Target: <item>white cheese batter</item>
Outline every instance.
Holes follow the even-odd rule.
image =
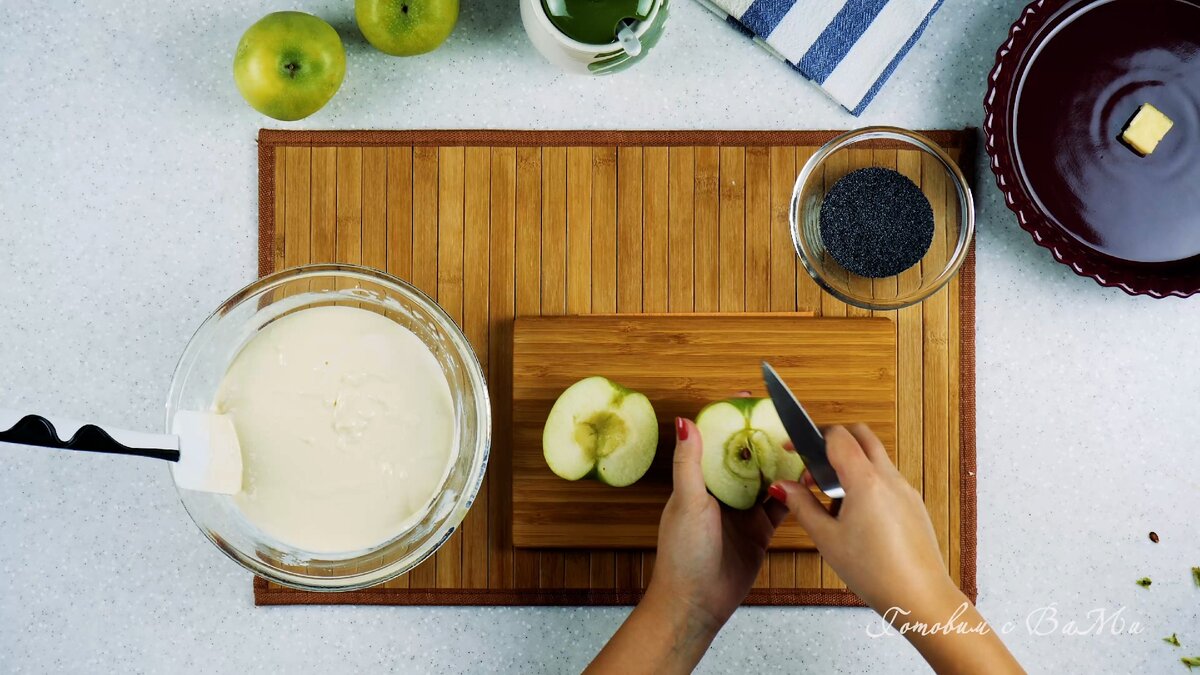
[[[217,395],[216,410],[232,416],[243,454],[243,489],[233,499],[249,520],[280,541],[305,551],[325,553],[359,550],[386,542],[418,521],[442,485],[452,462],[455,420],[450,390],[445,376],[431,351],[410,331],[382,315],[353,307],[330,306],[305,309],[272,322],[250,340],[228,369]]]

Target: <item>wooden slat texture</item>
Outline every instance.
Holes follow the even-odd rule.
[[[694,191],[695,149],[690,147],[670,148],[669,184],[668,289],[668,311],[673,312],[691,312],[694,308],[694,252],[693,248],[694,232]]]
[[[285,168],[287,164],[282,158],[287,155],[285,147],[278,150],[270,149],[269,161],[273,163],[273,202],[271,206],[275,223],[272,247],[272,261],[273,269],[278,270],[285,266],[285,235],[287,231],[284,196],[287,192],[288,183],[286,179]]]
[[[592,147],[572,147],[567,150],[566,181],[567,227],[567,280],[566,311],[571,314],[589,314],[592,310],[592,300],[591,247],[593,238],[592,225]],[[591,580],[591,556],[587,549],[566,552],[564,556],[564,586],[568,588],[588,588]]]
[[[898,436],[897,453],[899,470],[914,488],[922,492],[924,481],[922,449],[923,438],[923,379],[922,309],[919,305],[905,308],[896,312],[898,355],[897,371],[898,375]],[[900,150],[897,159],[897,170],[918,184],[922,181],[920,156],[916,151]],[[919,285],[920,269],[913,268],[899,275],[897,282],[901,291]]]
[[[790,148],[782,146],[784,154],[794,154],[794,169],[789,170],[785,167],[779,177],[774,174],[772,179],[780,194],[777,208],[780,212],[779,222],[787,222],[787,240],[794,250],[791,240],[790,206],[796,180],[802,168],[816,151],[815,147],[798,147]],[[801,262],[796,261],[795,306],[797,311],[820,312],[822,291]],[[816,552],[796,552],[795,557],[795,575],[794,588],[816,588],[821,586],[822,560]],[[785,215],[783,208],[788,209]]]
[[[437,284],[439,304],[459,326],[463,326],[464,156],[464,147],[443,147],[438,149],[438,212],[437,251],[438,265]],[[437,588],[462,588],[462,541],[463,529],[458,529],[435,554]]]
[[[362,162],[363,148],[337,148],[336,197],[336,262],[356,264],[361,263],[362,251]]]
[[[541,312],[543,316],[561,315],[566,313],[566,254],[567,232],[566,227],[567,201],[566,188],[567,184],[566,165],[567,151],[565,147],[548,147],[543,150],[542,165],[542,205],[541,216],[542,238],[541,263]],[[539,568],[538,587],[543,588],[565,588],[566,561],[563,553],[558,551],[544,551],[539,554]],[[514,402],[514,420],[516,411]]]
[[[745,290],[744,309],[748,312],[762,312],[770,309],[772,273],[771,266],[771,183],[770,149],[762,146],[746,147],[745,160],[745,182],[746,186],[745,209]],[[753,588],[765,588],[771,585],[771,566],[769,558],[767,563],[761,566],[753,584]],[[739,383],[739,387],[747,386]]]
[[[850,171],[849,152],[839,152],[830,156],[824,167],[823,179],[826,191],[832,187],[836,182]],[[844,317],[848,315],[848,305],[826,293],[821,293],[820,298],[820,311],[822,316],[829,317]],[[822,558],[820,568],[820,587],[830,589],[839,589],[846,587],[833,569]],[[828,274],[845,276],[845,271],[832,266]]]
[[[790,233],[790,203],[797,172],[795,148],[788,146],[770,147],[770,184],[769,188],[770,206],[770,295],[769,310],[779,312],[796,311],[798,306],[797,285],[797,264]],[[805,311],[812,311],[816,307],[805,307]]]
[[[746,188],[745,219],[745,292],[744,309],[748,312],[762,312],[770,309],[771,289],[771,230],[772,226],[771,211],[771,171],[769,149],[764,147],[751,147],[746,150],[745,174]]]
[[[411,277],[409,281],[432,298],[438,301],[438,190],[439,156],[437,147],[413,147],[412,152],[412,170],[413,174],[412,197],[413,210],[412,225],[412,248]],[[437,555],[417,567],[409,573],[410,586],[416,588],[431,588],[437,586]]]
[[[387,239],[386,199],[387,185],[387,148],[364,148],[362,160],[362,181],[361,204],[362,213],[361,238],[361,263],[366,266],[386,271],[388,250]]]
[[[643,267],[642,181],[643,175],[643,151],[641,147],[619,147],[617,151],[617,207],[618,229],[617,262],[618,275],[617,284],[617,313],[634,313],[642,311]],[[615,587],[621,589],[637,589],[642,587],[642,570],[643,554],[639,552],[616,552],[614,560],[615,570]]]
[[[708,358],[680,373],[693,345],[684,337],[655,345],[670,356],[597,337],[542,344],[535,358],[519,334],[514,358],[514,326],[535,325],[519,317],[607,314],[587,321],[730,321],[741,345],[772,334],[754,322],[821,322],[802,313],[879,326],[892,351],[868,368],[858,356],[820,365],[854,342],[846,337],[811,357],[777,363],[820,421],[866,420],[878,428],[903,475],[922,493],[954,580],[974,592],[974,538],[974,487],[962,466],[973,465],[974,438],[959,427],[969,392],[959,380],[960,363],[974,356],[959,344],[974,306],[956,281],[921,305],[894,312],[866,312],[823,294],[793,252],[788,214],[796,175],[830,133],[782,134],[783,143],[748,144],[737,134],[653,135],[653,145],[630,144],[638,135],[547,135],[544,146],[517,135],[493,145],[480,144],[479,134],[363,132],[358,136],[393,140],[358,144],[345,132],[263,132],[260,178],[267,183],[263,249],[274,269],[316,262],[362,263],[406,279],[438,301],[463,329],[487,374],[493,409],[493,440],[488,473],[474,507],[454,535],[432,559],[379,588],[350,594],[303,594],[259,581],[255,598],[261,603],[493,604],[634,602],[654,572],[653,540],[661,504],[668,494],[674,414],[694,415],[705,401],[748,387],[762,393],[757,378]],[[540,456],[540,417],[567,381],[598,371],[653,394],[662,425],[660,455],[648,477],[632,488],[615,489],[584,481],[573,485],[549,475]],[[747,602],[849,604],[855,599],[817,553],[803,549],[808,537],[793,521],[783,527]],[[926,189],[939,220],[958,216],[954,190],[914,150],[878,147],[839,154],[820,175],[827,187],[851,170],[871,164],[895,168]],[[541,521],[579,517],[596,495],[604,497],[611,538],[604,549],[573,526],[556,534]],[[881,374],[889,382],[883,404],[857,412],[855,396],[823,394],[821,386],[852,388]],[[650,357],[654,367],[624,376],[620,358],[592,361],[582,352],[616,348]],[[920,281],[920,266],[891,280],[850,280],[884,297],[904,292]],[[955,160],[966,133],[934,132]],[[780,349],[802,349],[806,329],[790,328]],[[548,509],[547,494],[570,491],[570,505]],[[945,238],[935,242],[932,258],[956,244]],[[515,547],[531,535],[542,548]],[[695,339],[704,332],[690,329],[678,335]]]
[[[742,312],[745,308],[745,163],[746,149],[739,147],[721,147],[720,152],[719,185],[718,191],[719,201],[718,276],[719,280],[718,303],[717,309],[722,312]]]
[[[489,207],[490,198],[491,151],[485,147],[465,148],[464,164],[463,201],[463,311],[462,328],[473,348],[489,381],[496,374],[491,367],[489,348],[489,297],[491,228]],[[463,545],[462,550],[462,586],[466,588],[486,588],[489,574],[489,545]],[[463,522],[460,531],[463,542],[488,543],[489,509],[470,509]],[[482,504],[490,504],[491,478],[486,475],[475,501]]]
[[[642,198],[643,214],[643,310],[647,312],[668,312],[668,184],[669,162],[668,148],[662,147],[650,147],[645,149],[643,160]]]
[[[387,224],[387,272],[409,281],[412,275],[413,223],[413,151],[411,147],[387,147],[387,203],[385,216]]]
[[[669,205],[669,149],[665,147],[648,147],[644,149],[643,164],[642,196],[643,216],[643,311],[663,313],[669,310],[669,266],[668,253],[669,231],[668,211]],[[650,582],[656,558],[653,549],[642,553],[641,588]],[[515,392],[516,372],[514,368],[514,420],[517,406]],[[516,484],[516,453],[514,444],[514,487]],[[516,539],[516,526],[514,520],[514,542]],[[514,495],[514,514],[517,500]],[[514,343],[514,364],[516,346]]]
[[[284,212],[281,217],[285,234],[284,261],[288,267],[310,263],[311,213],[311,198],[312,152],[309,147],[286,147],[282,149],[286,178],[283,191],[284,199]]]
[[[948,563],[949,553],[949,487],[948,461],[949,427],[947,398],[949,394],[948,305],[945,293],[936,293],[922,303],[923,345],[923,370],[924,434],[922,447],[924,458],[924,498],[944,560]],[[943,221],[946,217],[945,195],[947,191],[944,174],[937,166],[933,158],[922,158],[922,185],[932,205],[935,221]],[[935,236],[927,256],[936,259],[943,257],[946,244],[945,238]]]
[[[591,271],[592,311],[598,313],[616,313],[617,306],[617,149],[613,146],[592,148],[592,262]],[[590,588],[608,589],[617,587],[618,554],[613,551],[595,551],[591,553]],[[627,569],[632,565],[627,559],[634,554],[622,554],[627,557],[619,560]],[[508,516],[511,512],[511,503],[504,513]],[[511,396],[511,378],[509,382]]]
[[[668,190],[668,311],[676,313],[689,312],[694,308],[694,251],[692,242],[694,237],[694,185],[695,151],[690,146],[669,149]],[[669,439],[665,444],[664,458],[673,451],[673,445]],[[674,437],[669,424],[666,430],[661,432],[666,440]],[[654,560],[650,558],[648,566],[652,569]],[[643,578],[643,584],[649,583],[649,578]]]
[[[768,309],[774,312],[794,312],[797,308],[796,259],[791,242],[789,213],[791,196],[797,173],[795,148],[790,146],[776,146],[768,149],[769,173],[768,193],[769,203],[769,231],[770,243],[768,272],[769,278]],[[770,551],[766,563],[770,583],[777,587],[794,588],[796,580],[796,569],[799,564],[796,553],[788,551]],[[807,555],[819,567],[819,562],[812,552]]]
[[[959,534],[961,526],[961,499],[962,443],[960,423],[961,417],[961,385],[958,377],[951,375],[948,379],[947,403],[948,445],[947,463],[948,505],[948,562],[951,575],[957,585],[962,583],[961,555],[962,540]],[[947,338],[948,352],[947,369],[958,369],[962,356],[961,352],[960,301],[960,281],[956,276],[948,285],[946,291],[939,293],[947,299]],[[946,207],[946,217],[953,220],[961,217],[957,193],[949,188],[945,193]],[[945,245],[951,251],[957,244],[957,233],[948,227]],[[960,154],[957,149],[951,149],[947,152],[956,162]]]
[[[337,261],[337,148],[316,148],[312,150],[310,215],[311,221],[310,251],[314,260]]]
[[[867,421],[890,448],[895,438],[894,328],[889,319],[823,320],[794,315],[764,316],[722,314],[706,316],[644,315],[628,318],[621,315],[518,318],[514,331],[513,378],[513,538],[517,547],[653,548],[662,506],[670,493],[670,456],[674,440],[668,424],[663,424],[658,460],[647,476],[634,485],[617,490],[593,481],[567,482],[552,474],[544,462],[541,443],[543,422],[560,392],[576,381],[599,371],[650,398],[661,421],[694,416],[707,402],[728,397],[743,388],[765,395],[758,372],[761,359],[768,358],[795,390],[805,392],[805,406],[819,424]],[[772,546],[785,549],[812,548],[807,534],[793,520],[779,529]]]
[[[618,149],[617,200],[618,234],[618,311],[641,311],[642,297],[643,236],[642,231],[642,147],[623,147]]]
[[[704,146],[695,148],[694,229],[694,276],[695,280],[694,307],[697,312],[715,312],[719,310],[720,290],[719,260],[720,198],[720,160],[719,147]]]
[[[539,315],[541,310],[541,181],[543,152],[541,148],[523,148],[515,149],[517,164],[516,170],[515,273],[515,315]],[[517,550],[513,552],[513,585],[517,588],[534,588],[538,586],[540,559],[537,551]],[[511,386],[506,400],[511,425]],[[511,530],[504,544],[511,547]],[[511,524],[511,519],[506,512],[501,515]],[[507,448],[511,458],[511,442]],[[508,347],[511,360],[511,342]],[[511,496],[511,478],[508,492]],[[506,433],[506,429],[499,429],[500,433]],[[497,431],[494,427],[493,434],[494,439]],[[511,366],[508,370],[511,379]]]
[[[515,312],[516,192],[517,169],[516,148],[500,147],[491,149],[490,206],[489,343],[489,391],[493,405],[493,429],[509,429],[511,422],[511,340],[512,320]],[[511,588],[514,583],[514,556],[511,545],[511,519],[504,516],[511,511],[511,444],[493,442],[488,470],[489,491],[488,510],[488,588]]]
[[[436,299],[438,259],[438,149],[433,147],[414,147],[413,152],[413,216],[412,220],[413,234],[411,283]]]
[[[797,280],[796,290],[797,308],[800,311],[820,311],[823,293],[803,264],[797,260],[796,266]],[[790,212],[790,204],[795,178],[816,151],[814,147],[796,147],[795,152],[795,173],[792,179],[793,186],[787,189],[788,207]],[[790,216],[788,222],[789,230],[787,234],[790,242],[791,238]]]
[[[405,280],[411,279],[413,234],[412,229],[413,194],[412,147],[376,148],[368,149],[384,151],[384,200],[385,242],[384,247],[385,271]],[[386,583],[384,588],[395,589],[406,589],[410,587],[411,572]]]

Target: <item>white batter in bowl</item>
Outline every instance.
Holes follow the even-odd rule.
[[[448,473],[454,449],[454,411],[449,387],[435,356],[411,331],[378,313],[350,306],[325,306],[301,310],[270,323],[243,348],[226,373],[216,397],[216,411],[231,417],[241,446],[244,470],[242,490],[233,499],[246,517],[266,533],[294,547],[314,552],[358,551],[378,546],[402,533],[423,516]]]
[[[490,408],[483,373],[468,342],[452,320],[433,301],[403,281],[374,270],[347,265],[320,265],[290,269],[261,279],[236,294],[202,324],[180,359],[168,400],[167,428],[176,410],[213,408],[232,415],[245,460],[242,492],[231,497],[180,489],[181,500],[198,527],[226,554],[264,579],[306,590],[351,590],[379,584],[406,572],[433,553],[462,521],[483,479],[490,442]]]

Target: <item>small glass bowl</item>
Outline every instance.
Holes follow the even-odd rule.
[[[795,184],[790,211],[791,233],[797,254],[808,272],[820,287],[843,302],[868,310],[895,310],[921,302],[945,286],[957,272],[966,258],[975,229],[975,214],[971,192],[957,163],[935,143],[918,133],[894,127],[868,127],[844,133],[825,144],[804,165]],[[898,275],[876,279],[862,277],[847,271],[825,249],[820,233],[820,213],[827,191],[843,176],[853,169],[881,167],[900,171],[920,187],[932,206],[935,220],[933,244],[918,264]]]
[[[175,372],[166,404],[166,430],[170,431],[175,413],[180,410],[210,410],[220,383],[230,363],[255,334],[277,318],[307,308],[337,304],[356,306],[380,313],[415,333],[434,354],[448,380],[455,412],[456,457],[446,479],[422,518],[406,531],[373,548],[342,553],[313,553],[294,548],[269,536],[244,517],[231,496],[178,489],[181,502],[197,526],[225,554],[255,574],[275,583],[307,591],[347,591],[380,584],[403,574],[433,554],[461,523],[477,494],[485,473],[491,438],[491,410],[483,371],[468,341],[451,318],[432,299],[404,281],[369,268],[347,265],[312,265],[284,270],[263,278],[238,291],[205,320],[186,347]]]

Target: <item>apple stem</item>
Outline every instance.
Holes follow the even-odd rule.
[[[299,68],[298,64],[292,63],[287,63],[284,67],[288,72],[290,77],[294,79]]]

